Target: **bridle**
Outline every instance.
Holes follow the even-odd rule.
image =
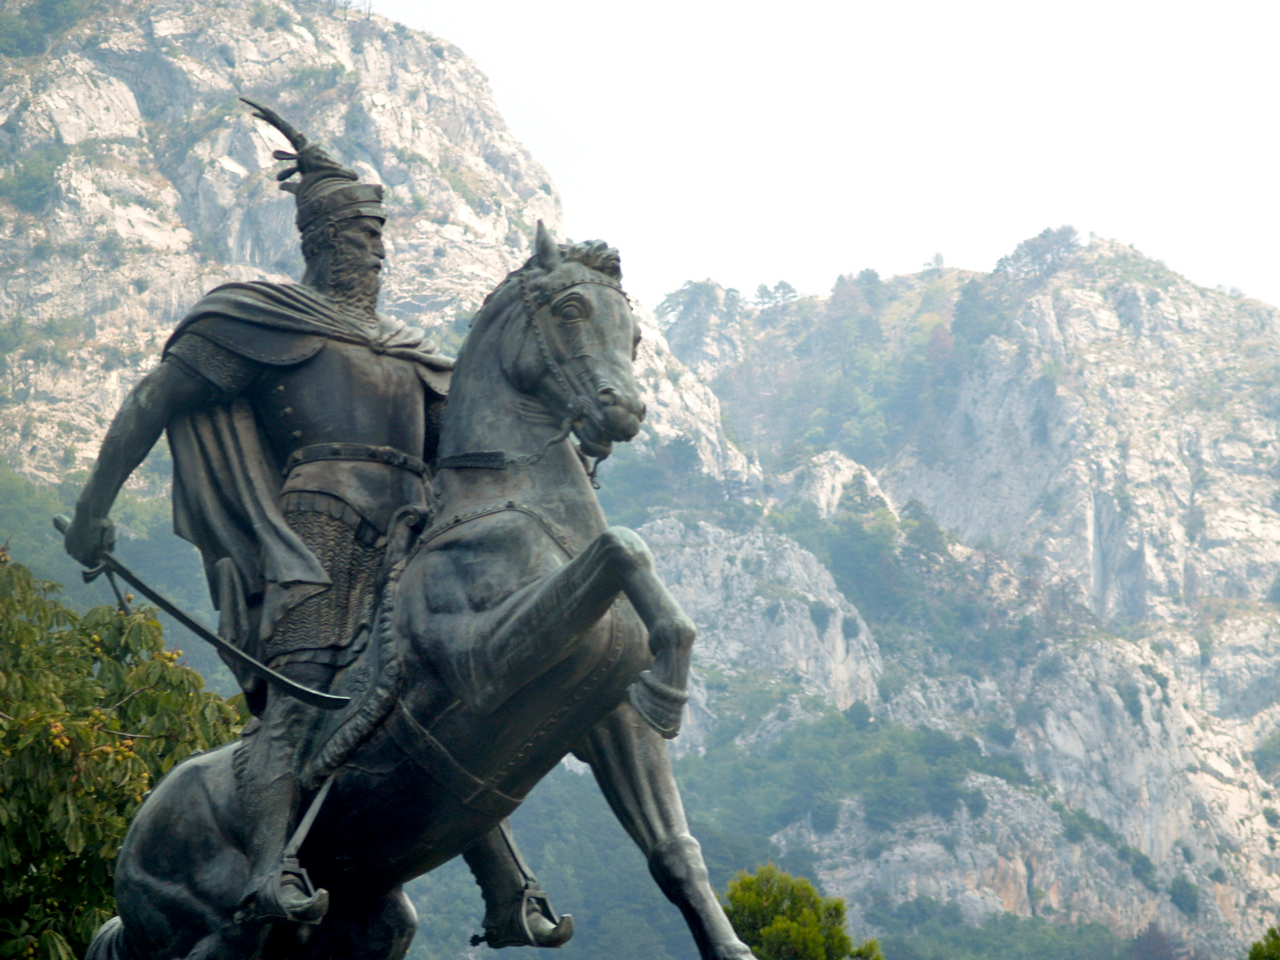
[[[437,469],[482,469],[501,470],[532,465],[544,458],[552,448],[568,439],[575,422],[584,418],[597,419],[596,406],[574,383],[569,370],[555,356],[549,347],[547,334],[539,317],[540,310],[563,292],[583,285],[598,285],[617,291],[631,307],[631,301],[620,284],[604,279],[578,279],[550,291],[538,291],[536,297],[530,289],[526,275],[522,272],[518,277],[526,328],[531,330],[543,362],[551,372],[563,395],[566,413],[557,432],[537,453],[511,456],[504,451],[467,452],[444,458],[437,462]],[[590,361],[598,359],[593,349],[599,341],[590,325],[585,323],[575,324],[578,333],[570,340],[571,361],[583,361],[589,379],[599,386],[599,375]],[[584,461],[594,459],[587,476],[594,488],[599,489],[597,474],[599,465],[605,457],[589,458],[579,452]]]

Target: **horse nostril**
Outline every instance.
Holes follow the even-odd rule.
[[[598,390],[598,398],[603,406],[612,406],[618,404],[619,400],[619,396],[616,390],[611,387],[605,387]]]
[[[645,404],[641,402],[637,416],[638,420],[642,422],[644,421],[646,414],[647,408]]]

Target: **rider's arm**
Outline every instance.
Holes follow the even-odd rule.
[[[65,537],[66,550],[80,562],[92,566],[99,562],[103,552],[111,549],[114,534],[107,516],[121,487],[154,445],[171,417],[205,405],[222,392],[212,382],[197,374],[184,363],[171,358],[165,360],[139,382],[129,394],[109,427],[93,470],[77,502],[74,519]]]

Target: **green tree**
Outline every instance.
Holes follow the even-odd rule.
[[[79,615],[58,601],[56,585],[34,579],[27,568],[0,551],[0,904],[0,957],[65,960],[81,956],[95,929],[112,914],[111,868],[129,821],[152,782],[193,751],[225,742],[234,737],[240,717],[235,704],[203,690],[203,679],[178,661],[179,653],[166,651],[153,611],[143,609],[127,615],[106,606]]]
[[[1280,929],[1271,926],[1266,932],[1262,941],[1255,942],[1250,949],[1247,960],[1280,960]]]
[[[1073,227],[1066,225],[1057,228],[1047,228],[1037,236],[1026,240],[1019,244],[1012,253],[998,261],[995,272],[1019,278],[1027,278],[1042,281],[1060,269],[1071,255],[1079,248],[1078,235]]]
[[[753,874],[743,872],[734,877],[728,886],[726,912],[736,931],[761,960],[883,960],[877,941],[869,940],[855,948],[845,930],[846,906],[841,898],[824,898],[807,879],[790,875],[771,864],[764,864]]]

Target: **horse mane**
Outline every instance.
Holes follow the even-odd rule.
[[[497,287],[487,295],[471,322],[472,327],[481,327],[495,316],[503,313],[510,307],[512,298],[519,299],[519,281],[523,276],[530,286],[535,286],[538,280],[547,275],[547,271],[539,265],[534,254],[518,269],[509,273]],[[619,252],[603,241],[596,240],[570,244],[558,244],[562,262],[579,264],[601,274],[620,284],[622,276]]]
[[[622,276],[619,252],[603,241],[596,240],[580,243],[558,245],[563,260],[567,262],[577,262],[620,283]],[[531,257],[522,269],[529,269],[535,258]]]

